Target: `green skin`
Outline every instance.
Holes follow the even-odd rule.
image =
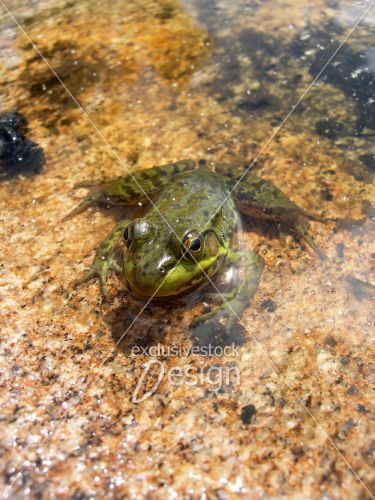
[[[322,257],[308,232],[305,219],[321,220],[297,206],[270,182],[249,174],[236,186],[237,182],[243,174],[243,170],[229,165],[217,165],[214,172],[208,169],[203,162],[182,161],[137,172],[114,179],[100,186],[99,191],[87,197],[70,215],[74,215],[93,203],[132,206],[148,202],[150,198],[154,203],[144,217],[133,220],[121,220],[100,245],[90,269],[76,284],[98,277],[101,283],[102,292],[105,296],[107,292],[106,278],[108,271],[113,270],[123,276],[134,294],[143,298],[166,299],[194,289],[210,280],[218,271],[230,266],[243,268],[243,278],[224,294],[210,294],[211,299],[222,303],[217,310],[196,318],[195,322],[210,318],[218,312],[227,317],[229,323],[240,317],[256,291],[264,264],[263,258],[250,250],[240,251],[231,247],[233,237],[239,222],[239,214],[258,219],[266,219],[278,222],[303,239]],[[186,251],[183,241],[190,232],[199,237],[200,247],[199,251]]]

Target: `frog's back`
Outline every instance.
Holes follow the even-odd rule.
[[[160,213],[172,227],[190,221],[196,230],[211,229],[222,231],[224,239],[230,237],[238,221],[237,211],[232,198],[228,194],[223,178],[219,175],[204,166],[200,166],[197,170],[183,174],[174,179],[168,187],[164,189],[149,213],[148,218],[155,221],[160,221]]]

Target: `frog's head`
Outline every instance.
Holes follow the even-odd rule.
[[[206,280],[208,275],[213,275],[219,267],[226,253],[226,249],[221,245],[218,237],[212,229],[200,233],[194,229],[192,221],[181,221],[175,226],[173,231],[164,221],[157,225],[153,224],[145,218],[133,221],[124,229],[123,236],[126,249],[123,254],[123,273],[130,286],[138,295],[150,297],[166,297],[178,294],[194,287]]]

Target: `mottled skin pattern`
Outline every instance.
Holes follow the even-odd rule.
[[[240,316],[256,290],[264,264],[262,257],[249,250],[245,251],[235,250],[230,246],[239,221],[239,214],[260,219],[268,219],[280,222],[291,231],[304,238],[313,249],[319,253],[308,231],[304,220],[308,218],[317,219],[293,203],[279,190],[269,182],[249,174],[236,186],[244,171],[229,165],[217,165],[214,172],[208,169],[204,162],[181,161],[175,163],[136,172],[110,181],[100,186],[98,191],[88,196],[70,215],[78,212],[94,202],[130,206],[148,201],[145,192],[154,203],[144,217],[120,221],[99,247],[90,270],[76,284],[94,277],[100,278],[103,294],[107,293],[106,276],[109,270],[114,270],[123,276],[134,294],[143,297],[167,298],[175,296],[208,282],[218,271],[232,265],[243,268],[243,276],[240,282],[222,296],[214,293],[214,299],[221,301],[220,311],[232,321],[235,315]],[[216,314],[217,310],[196,319],[200,321]]]

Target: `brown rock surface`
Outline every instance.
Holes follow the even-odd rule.
[[[152,310],[144,312],[123,342],[117,343],[141,306],[128,307],[123,284],[111,277],[110,300],[102,303],[96,282],[75,291],[70,284],[89,265],[94,249],[120,214],[117,210],[86,212],[66,222],[62,219],[87,191],[71,189],[78,183],[184,158],[248,163],[261,151],[286,113],[312,80],[306,59],[297,59],[293,54],[283,62],[275,47],[289,47],[296,34],[332,21],[337,11],[318,0],[303,8],[295,1],[218,2],[210,18],[198,2],[185,7],[174,0],[117,2],[7,2],[28,35],[23,34],[6,13],[0,23],[0,81],[3,111],[16,107],[29,118],[31,138],[44,148],[47,160],[43,175],[23,177],[0,185],[1,220],[0,391],[1,418],[0,437],[1,476],[0,489],[5,498],[90,498],[94,496],[113,498],[145,496],[152,498],[265,498],[285,495],[291,498],[370,498],[374,483],[373,401],[370,393],[375,367],[371,337],[374,331],[373,290],[365,284],[374,285],[374,216],[369,207],[374,200],[373,176],[358,159],[371,150],[371,138],[342,135],[336,141],[317,135],[313,124],[330,112],[350,130],[355,126],[356,105],[340,88],[327,81],[316,86],[259,158],[254,171],[272,181],[300,205],[332,222],[311,224],[311,232],[328,259],[323,263],[293,238],[282,239],[270,228],[245,230],[245,244],[262,254],[267,265],[256,297],[243,316],[246,331],[237,355],[217,357],[199,355],[160,357],[167,373],[173,367],[204,374],[195,386],[169,384],[166,374],[154,394],[139,404],[131,401],[148,357],[127,355],[126,338],[139,333],[145,345],[159,340],[164,346],[193,345],[188,326],[192,312],[186,311],[178,321],[174,307],[161,320]],[[255,52],[243,54],[236,44],[254,44],[254,29],[266,39],[268,73],[261,81]],[[207,370],[216,366],[238,368],[240,383],[227,383],[215,392],[207,379]],[[350,44],[357,51],[374,32],[373,24],[359,26]],[[339,2],[343,36],[354,23],[348,2]],[[70,97],[30,43],[30,36],[77,101]],[[265,95],[252,101],[249,96],[261,87]],[[144,380],[150,390],[157,373]],[[278,68],[277,85],[272,80],[273,67]],[[234,334],[220,343],[237,342]]]

